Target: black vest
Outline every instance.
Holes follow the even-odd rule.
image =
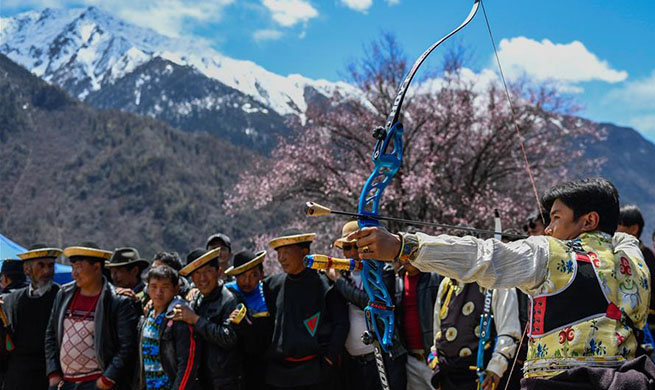
[[[469,371],[469,367],[476,365],[480,330],[480,320],[483,312],[485,296],[480,286],[476,283],[469,283],[464,285],[460,294],[453,292],[451,298],[445,318],[441,319],[441,332],[437,335],[436,344],[440,365],[455,370]],[[493,345],[496,334],[495,327],[492,321],[491,332],[485,353],[485,364],[489,360],[493,351]],[[447,288],[444,292],[443,302],[447,293]]]
[[[554,295],[546,296],[540,296],[533,298],[531,336],[539,336],[557,329],[565,327],[588,317],[606,313],[611,318],[620,319],[620,310],[613,304],[609,304],[601,289],[589,255],[583,252],[576,252],[576,260],[578,270],[570,285],[562,291]],[[581,302],[581,296],[585,304],[572,305],[571,302]]]

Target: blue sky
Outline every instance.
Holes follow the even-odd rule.
[[[415,58],[428,46],[459,23],[469,11],[472,1],[366,0],[167,0],[153,1],[119,0],[4,0],[0,13],[4,16],[31,9],[49,7],[76,7],[93,4],[105,9],[130,22],[149,27],[171,36],[193,36],[205,41],[227,56],[253,61],[274,72],[282,74],[298,73],[312,78],[341,79],[347,62],[361,56],[363,45],[378,37],[381,31],[393,32],[410,58]],[[500,47],[503,66],[509,75],[526,74],[540,80],[554,80],[585,107],[581,115],[596,121],[607,121],[634,127],[651,140],[655,138],[655,2],[639,0],[610,1],[570,0],[533,1],[503,0],[487,0],[485,3],[496,40]],[[493,50],[480,12],[472,24],[455,37],[469,48],[474,56],[468,66],[477,71],[487,68],[497,70],[492,60]],[[437,65],[440,56],[438,52],[429,61]]]

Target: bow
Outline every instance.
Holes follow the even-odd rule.
[[[381,198],[386,188],[400,168],[403,156],[403,127],[399,120],[403,101],[409,86],[419,68],[428,56],[442,43],[466,26],[476,15],[481,0],[474,0],[471,10],[465,20],[455,29],[433,44],[417,59],[400,86],[384,127],[379,127],[374,130],[373,135],[376,141],[372,154],[372,160],[374,167],[363,188],[358,202],[358,224],[360,229],[373,226],[379,226],[380,222],[373,217],[378,216]],[[383,282],[382,274],[384,263],[376,260],[362,260],[362,284],[369,298],[369,303],[364,311],[366,320],[367,330],[361,339],[366,343],[374,345],[376,362],[383,390],[389,388],[383,358],[382,351],[389,353],[391,347],[394,330],[394,306],[392,298]]]
[[[475,0],[472,8],[466,19],[455,29],[428,48],[416,61],[404,79],[399,89],[386,123],[385,127],[377,128],[374,132],[374,136],[377,140],[373,150],[372,157],[374,168],[363,188],[358,202],[358,211],[363,217],[358,218],[359,228],[381,225],[378,220],[365,216],[378,216],[380,201],[386,188],[401,166],[403,154],[403,127],[399,120],[402,104],[410,83],[421,65],[430,54],[441,44],[468,24],[476,13],[481,0]],[[382,270],[384,263],[376,260],[364,260],[362,274],[363,286],[369,296],[370,302],[365,310],[369,332],[373,331],[383,350],[387,353],[391,346],[394,325],[393,302],[382,280]]]

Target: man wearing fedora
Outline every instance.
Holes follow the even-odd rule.
[[[45,344],[46,370],[52,390],[58,387],[63,390],[110,389],[128,389],[133,376],[137,353],[137,327],[138,315],[130,298],[117,294],[115,289],[103,276],[104,263],[111,257],[112,252],[98,249],[95,244],[88,243],[81,246],[68,247],[63,252],[72,264],[75,283],[64,285],[57,294],[47,327]]]
[[[3,337],[3,347],[8,353],[6,362],[7,368],[4,385],[6,389],[47,389],[48,383],[46,372],[44,339],[46,328],[54,300],[60,287],[53,282],[55,259],[62,253],[61,249],[48,247],[44,245],[37,244],[30,247],[27,252],[18,254],[21,261],[14,261],[24,270],[29,282],[28,286],[14,291],[4,297],[3,309],[9,324],[8,329],[9,338]]]
[[[369,297],[363,288],[361,271],[346,272],[330,269],[325,273],[334,283],[335,288],[344,298],[348,303],[348,315],[350,327],[345,346],[347,354],[344,363],[345,376],[347,384],[346,388],[356,390],[379,390],[381,386],[373,346],[362,343],[362,335],[367,329],[364,311],[369,302]],[[389,385],[392,390],[405,390],[407,386],[407,372],[406,368],[407,356],[407,351],[400,340],[397,325],[394,334],[393,345],[390,355],[384,354],[384,361]],[[350,221],[343,226],[340,238],[335,241],[332,245],[342,250],[345,258],[359,260],[359,253],[354,241],[346,240],[348,235],[358,230],[358,221]],[[392,265],[386,265],[383,270],[383,279],[389,293],[393,296],[395,295],[396,276]]]
[[[138,295],[144,290],[145,284],[141,278],[141,274],[149,265],[148,261],[140,257],[138,250],[129,246],[124,248],[117,248],[106,265],[110,272],[112,281],[115,286],[121,288],[128,288],[132,290],[134,294]]]
[[[264,295],[262,280],[264,276],[263,262],[267,253],[263,250],[256,253],[249,250],[245,250],[235,254],[232,266],[226,270],[227,274],[237,279],[233,282],[227,283],[226,287],[234,293],[239,301],[245,305],[247,310],[246,319],[235,325],[239,341],[239,348],[243,355],[243,363],[242,367],[244,380],[243,386],[244,390],[255,390],[263,388],[262,384],[266,371],[266,360],[263,352],[268,348],[272,335],[274,324],[267,307]],[[233,312],[233,317],[238,316],[238,309]]]
[[[195,250],[187,257],[188,263],[179,273],[183,276],[190,276],[199,292],[190,302],[190,308],[183,305],[176,305],[174,309],[174,321],[183,321],[191,325],[203,348],[200,357],[199,381],[201,389],[224,390],[238,389],[240,384],[240,368],[239,351],[236,347],[237,343],[237,334],[230,319],[230,314],[236,309],[237,301],[233,294],[226,288],[220,280],[222,271],[219,266],[218,258],[220,254],[220,247],[209,251],[201,250]]]
[[[325,276],[305,267],[303,260],[310,251],[310,246],[315,237],[315,233],[307,233],[296,230],[288,230],[268,244],[277,251],[278,260],[284,272],[267,278],[264,283],[264,290],[267,306],[275,321],[272,341],[267,353],[269,360],[266,376],[266,383],[274,389],[327,389],[340,388],[338,370],[341,360],[341,355],[348,332],[348,316],[345,301],[333,288]]]

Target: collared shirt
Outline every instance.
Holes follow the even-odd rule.
[[[33,298],[37,298],[42,296],[46,294],[52,287],[53,283],[52,282],[47,285],[38,288],[34,288],[32,283],[31,282],[28,286],[28,296]]]

